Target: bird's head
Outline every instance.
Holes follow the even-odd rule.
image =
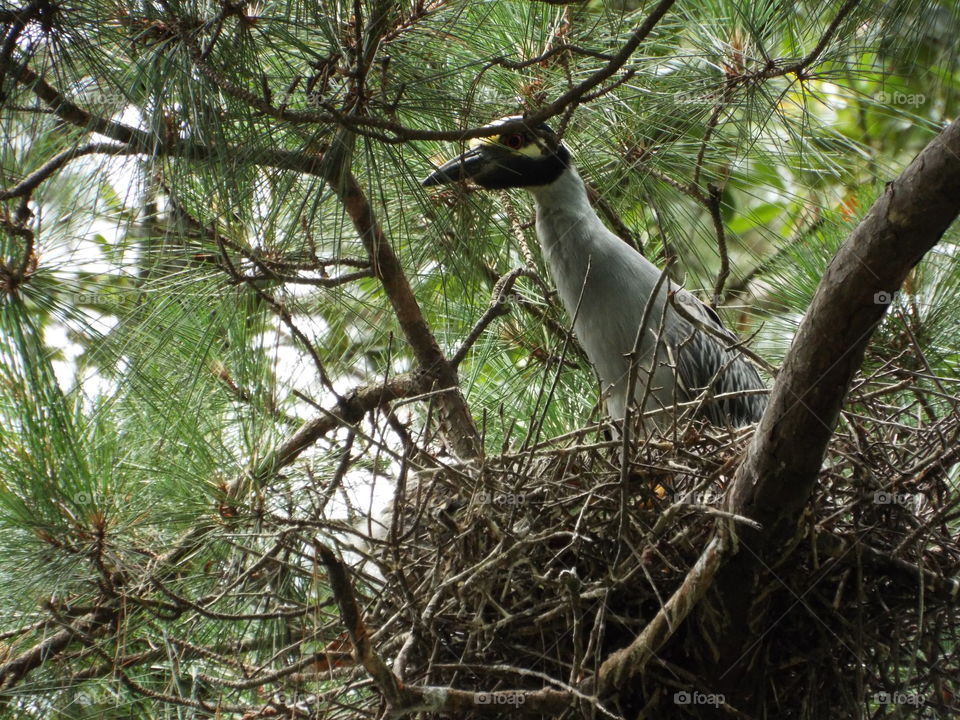
[[[557,179],[569,166],[570,154],[553,131],[544,124],[534,127],[523,126],[487,137],[472,140],[464,153],[442,165],[421,182],[424,187],[435,186],[470,179],[482,187],[490,189],[500,189],[548,185]],[[521,119],[518,115],[498,120],[495,125]]]

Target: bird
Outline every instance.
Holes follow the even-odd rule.
[[[680,418],[681,404],[694,402],[695,415],[716,426],[739,427],[758,422],[766,405],[765,385],[756,368],[740,350],[738,338],[723,326],[717,313],[691,293],[663,277],[663,271],[604,225],[589,201],[587,189],[574,164],[572,154],[547,124],[527,126],[521,116],[508,116],[491,124],[495,128],[510,122],[509,128],[471,141],[463,153],[436,168],[420,183],[427,188],[468,180],[485,189],[523,188],[533,196],[536,212],[536,232],[544,258],[562,304],[573,321],[573,330],[600,378],[606,410],[613,420],[622,421],[627,410],[631,374],[636,374],[632,385],[637,403],[643,403],[644,427],[668,428]]]

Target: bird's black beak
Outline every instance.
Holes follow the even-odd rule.
[[[472,148],[459,156],[443,164],[421,182],[422,186],[429,187],[447,184],[476,177],[488,164],[480,148]]]

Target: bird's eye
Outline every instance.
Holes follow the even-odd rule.
[[[501,141],[502,144],[514,150],[518,150],[524,145],[524,139],[522,135],[518,134],[511,134],[503,137]]]

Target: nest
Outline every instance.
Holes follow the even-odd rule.
[[[401,482],[389,531],[375,549],[383,579],[361,588],[378,651],[404,683],[483,692],[582,688],[610,655],[636,637],[680,585],[721,523],[741,524],[722,510],[723,497],[751,435],[698,427],[676,436],[633,443],[625,471],[619,441],[588,442],[599,433],[575,433],[526,452],[487,459],[482,465],[438,466]],[[834,438],[792,552],[763,578],[766,610],[745,664],[766,669],[766,690],[749,712],[730,703],[695,671],[711,661],[714,618],[697,608],[648,664],[639,681],[603,709],[571,708],[569,718],[608,711],[626,717],[754,717],[757,710],[779,718],[858,717],[895,710],[913,717],[953,717],[960,674],[958,648],[958,494],[950,479],[958,458],[957,417],[929,425],[884,407],[870,417],[847,414]],[[381,700],[370,695],[370,712]]]

